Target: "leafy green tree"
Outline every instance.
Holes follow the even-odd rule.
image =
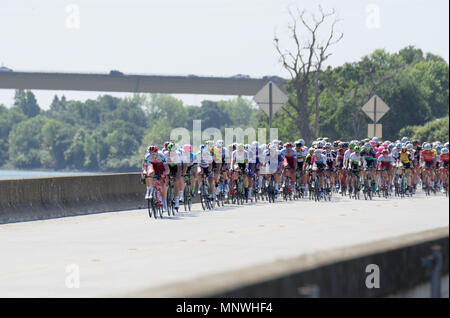
[[[40,115],[21,122],[13,128],[9,135],[8,141],[9,145],[9,159],[16,167],[23,168],[38,168],[41,164],[40,152],[42,144],[42,137],[41,132],[42,128],[48,120],[48,119]]]
[[[34,95],[31,91],[20,91],[20,95],[16,98],[16,102],[15,106],[19,107],[22,111],[27,117],[33,117],[37,116],[40,112],[40,109],[36,99]]]
[[[413,126],[407,126],[403,128],[399,131],[398,138],[405,136],[409,136],[410,139],[417,139],[421,141],[426,141],[430,142],[439,140],[443,143],[449,141],[449,117],[445,115],[445,117],[432,120],[420,126],[419,125]]]

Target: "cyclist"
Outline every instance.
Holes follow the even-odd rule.
[[[198,185],[202,184],[202,176],[205,175],[207,176],[209,189],[209,197],[214,203],[215,199],[214,194],[214,172],[212,168],[213,157],[212,157],[210,152],[205,144],[200,145],[200,149],[195,156],[197,165],[197,181]],[[201,186],[198,186],[198,194],[201,195]]]
[[[410,152],[408,151],[406,146],[403,146],[399,155],[398,163],[399,173],[399,177],[401,177],[403,172],[403,168],[404,168],[407,178],[407,183],[408,189],[406,190],[406,194],[408,194],[412,192],[411,185],[411,166],[412,156]]]
[[[176,145],[172,142],[167,143],[167,150],[162,151],[165,157],[169,167],[170,173],[168,174],[174,178],[174,193],[175,207],[178,211],[179,205],[180,194],[182,187],[183,180],[182,177],[182,153],[176,149]],[[167,187],[165,187],[164,192],[166,195],[167,191]]]
[[[345,170],[343,170],[344,164],[344,159],[345,153],[348,149],[348,144],[344,142],[339,142],[338,147],[336,158],[336,166],[338,173],[338,181],[340,186],[339,191],[340,195],[345,187],[345,185],[344,187],[346,181],[345,178]]]
[[[327,166],[326,162],[326,158],[323,154],[322,150],[318,149],[317,149],[315,150],[314,151],[314,157],[310,160],[313,162],[312,169],[312,176],[314,183],[314,189],[317,185],[316,183],[315,185],[316,178],[316,174],[318,171],[319,175],[320,183],[321,187],[320,190],[323,195],[324,190],[323,186],[325,181],[324,172]]]
[[[195,192],[194,190],[195,190],[196,169],[195,169],[197,164],[195,161],[195,156],[193,152],[192,151],[192,145],[188,144],[184,144],[182,154],[183,172],[183,176],[188,175],[190,179],[190,186],[191,184],[189,191],[191,192],[191,196],[194,196]],[[183,195],[185,186],[185,182],[182,182],[182,186],[180,200],[182,203],[184,199]]]
[[[308,154],[308,149],[305,145],[305,141],[302,139],[300,139],[295,142],[295,149],[297,153],[297,170],[300,171],[300,175],[301,177],[300,181],[302,189],[306,196],[307,190],[307,186],[308,178],[307,174],[303,173],[304,170],[303,167],[305,164],[305,159]]]
[[[421,151],[420,160],[420,164],[422,171],[430,169],[429,170],[431,174],[431,180],[435,180],[434,179],[434,173],[433,169],[435,165],[436,160],[434,151],[432,149],[430,144],[426,143],[423,147],[424,150]],[[422,173],[422,187],[424,188],[428,186],[425,179],[426,177],[426,173]],[[431,182],[431,187],[433,188],[434,186],[433,181]]]
[[[154,192],[154,176],[160,180],[162,189],[166,188],[165,187],[165,176],[169,174],[169,168],[165,157],[162,153],[158,151],[158,147],[155,145],[150,145],[147,150],[147,152],[144,156],[142,168],[142,172],[141,177],[145,178],[147,189],[145,199],[152,199]],[[164,190],[161,195],[164,203],[164,208],[167,212],[167,205],[166,198]]]
[[[233,180],[237,180],[238,178],[238,171],[241,171],[243,175],[243,179],[245,192],[245,195],[248,195],[248,179],[247,175],[248,171],[248,153],[245,149],[243,144],[238,144],[236,149],[232,154],[232,160],[233,176]]]
[[[449,165],[449,152],[448,148],[445,147],[441,149],[440,160],[441,166],[440,164],[441,175],[441,179],[443,186],[442,192],[445,192],[445,187],[446,187],[448,191]]]
[[[259,172],[259,167],[260,163],[259,156],[259,144],[257,141],[253,141],[251,145],[249,145],[248,155],[249,161],[248,168],[249,188],[248,195],[248,199],[252,199],[253,181],[254,176],[257,179],[263,181],[260,179]],[[261,182],[258,182],[257,191],[261,186]]]
[[[264,154],[264,163],[263,161],[265,179],[269,181],[272,175],[274,176],[275,197],[277,197],[279,193],[280,171],[280,164],[283,160],[283,157],[278,149],[278,146],[275,144],[270,144],[270,145]]]
[[[388,189],[388,191],[391,191],[391,168],[395,162],[394,158],[389,154],[389,150],[385,148],[382,152],[382,154],[378,157],[377,161],[378,165],[378,173],[381,175],[382,171],[386,171],[387,175]]]
[[[376,183],[376,172],[375,174],[376,162],[377,158],[376,157],[376,153],[371,143],[365,143],[364,148],[361,152],[360,154],[363,160],[365,172],[369,171],[368,172],[370,176],[372,181],[370,185],[368,185],[372,187],[372,191],[374,192],[376,191],[375,187]],[[366,172],[364,175],[365,181],[366,181],[367,176]],[[375,143],[374,140],[373,143]]]
[[[217,165],[217,174],[215,174],[216,190],[216,197],[220,191],[220,187],[216,186],[219,184],[220,175],[222,175],[223,180],[224,184],[224,189],[225,199],[229,198],[228,197],[229,188],[228,184],[229,180],[228,175],[228,168],[230,164],[230,154],[228,150],[224,145],[224,140],[216,140],[216,147],[214,152],[215,156],[215,160]]]
[[[357,178],[361,177],[361,174],[360,167],[363,163],[363,159],[360,154],[361,150],[361,147],[357,146],[354,147],[354,151],[350,156],[348,162],[348,168],[351,172],[351,181],[352,187],[356,194],[356,188],[355,184],[356,180],[355,178]]]
[[[325,152],[324,154],[326,158],[327,168],[327,172],[330,182],[330,186],[331,188],[335,186],[335,175],[334,177],[335,171],[335,164],[337,155],[337,151],[331,149],[332,146],[331,143],[326,143],[325,146]]]
[[[297,168],[297,152],[293,148],[293,143],[287,142],[281,152],[283,159],[282,175],[285,181],[289,176],[292,182],[289,186],[289,184],[286,185],[286,180],[283,184],[283,187],[288,186],[288,190],[290,185],[291,192],[295,195],[296,170]]]

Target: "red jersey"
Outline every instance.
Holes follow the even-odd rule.
[[[428,150],[422,150],[421,152],[421,156],[424,160],[425,161],[432,161],[434,158],[434,152],[432,150],[426,151]]]
[[[444,156],[444,154],[440,154],[440,160],[441,162],[443,161],[447,161],[448,163],[449,159],[449,153],[445,154]]]

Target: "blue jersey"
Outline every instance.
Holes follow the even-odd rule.
[[[297,151],[291,148],[283,148],[281,151],[283,158],[296,159],[297,159]]]
[[[167,164],[167,161],[165,156],[160,152],[158,152],[156,158],[152,158],[149,152],[144,155],[143,164],[148,166],[151,163],[158,163]]]

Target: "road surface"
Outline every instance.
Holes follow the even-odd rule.
[[[142,290],[213,274],[307,254],[376,241],[382,239],[449,226],[449,199],[440,195],[429,198],[418,195],[410,199],[376,199],[368,201],[336,197],[330,202],[316,203],[306,200],[285,203],[281,201],[275,204],[259,203],[246,206],[226,206],[211,212],[202,212],[199,204],[194,205],[195,211],[164,219],[150,219],[145,209],[0,225],[0,297],[110,297],[132,294]]]

